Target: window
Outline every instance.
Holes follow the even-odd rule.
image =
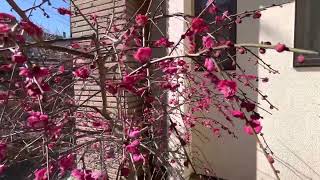
[[[311,50],[320,51],[320,13],[319,9],[320,5],[320,0],[296,0],[296,9],[295,32],[295,47],[300,48]],[[320,55],[305,55],[305,62],[301,64],[296,61],[296,57],[299,54],[295,54],[294,63],[294,67],[305,67],[320,66]]]
[[[216,15],[221,16],[223,12],[228,11],[230,15],[231,14],[236,14],[237,10],[237,1],[235,0],[216,0],[215,3],[219,10],[217,14],[215,15],[211,14],[207,11],[202,14],[201,18],[202,18],[208,23],[210,23],[214,21]],[[234,22],[231,26],[228,26],[218,33],[215,33],[214,36],[215,38],[220,39],[231,40],[232,42],[236,42],[236,26]],[[221,64],[223,69],[226,70],[235,70],[235,65],[232,60],[228,57],[228,53],[223,53],[225,54],[222,54],[221,58],[217,59],[217,62]],[[194,0],[195,10],[195,14],[196,16],[200,14],[202,10],[206,8],[208,0]],[[230,55],[235,59],[236,52],[234,48],[233,50],[228,50]],[[217,29],[215,25],[210,25],[210,32],[212,32]],[[196,41],[197,41],[197,45],[200,46],[202,40],[198,38]],[[218,26],[221,27],[221,25]]]

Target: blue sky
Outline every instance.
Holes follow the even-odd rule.
[[[56,8],[62,7],[69,8],[69,4],[68,0],[51,0],[52,6],[48,6],[46,3],[43,7],[48,14],[49,14],[50,18],[47,18],[44,16],[42,11],[38,9],[32,13],[31,20],[35,23],[44,28],[45,28],[45,31],[50,33],[62,35],[64,31],[65,32],[66,32],[68,37],[70,34],[70,17],[67,15],[65,16],[58,14]],[[42,0],[15,0],[16,3],[23,9],[27,9],[31,7],[35,1],[37,5],[38,4],[42,2]],[[0,12],[3,12],[12,14],[16,16],[16,17],[20,17],[14,12],[14,10],[11,11],[11,7],[7,4],[6,0],[0,0]]]

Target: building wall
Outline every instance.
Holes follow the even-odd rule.
[[[281,74],[271,76],[259,68],[258,73],[262,76],[268,76],[270,79],[270,83],[263,84],[259,84],[259,88],[266,93],[275,105],[279,107],[279,111],[273,111],[273,115],[268,115],[262,112],[260,114],[265,114],[263,122],[264,126],[264,130],[267,140],[275,153],[277,161],[275,165],[280,171],[281,179],[320,179],[320,132],[319,130],[320,124],[318,111],[320,102],[319,98],[320,94],[320,86],[319,82],[320,76],[320,68],[293,68],[293,53],[278,53],[270,51],[263,57],[273,65],[273,67],[279,70]],[[289,46],[294,46],[295,20],[295,2],[280,8],[273,8],[263,13],[260,23],[259,41],[269,41],[273,43],[283,42]],[[270,168],[266,167],[266,162],[259,151],[257,153],[257,179],[270,179],[266,174],[271,174]]]
[[[279,108],[279,111],[271,109],[272,115],[260,110],[257,111],[265,118],[262,120],[263,126],[263,132],[268,143],[274,152],[276,161],[275,166],[280,172],[281,179],[320,179],[320,167],[319,128],[320,124],[318,115],[320,86],[317,82],[320,77],[320,68],[293,68],[293,53],[279,53],[272,51],[267,51],[266,55],[259,55],[265,60],[272,65],[273,68],[279,70],[280,74],[276,75],[270,74],[264,69],[260,67],[253,66],[252,62],[248,62],[248,56],[242,55],[237,57],[238,61],[246,70],[248,74],[256,74],[262,77],[267,77],[271,80],[267,83],[261,83],[257,84],[261,91],[265,93],[273,104]],[[216,176],[232,180],[264,180],[275,179],[272,171],[269,165],[261,151],[256,145],[255,140],[242,132],[242,122],[236,122],[239,127],[235,130],[240,139],[231,138],[225,135],[221,138],[212,137],[211,132],[198,125],[192,138],[192,148],[193,156],[197,156],[199,162],[195,162],[199,168],[198,173],[207,174],[209,169],[209,173]],[[292,47],[294,46],[295,20],[295,2],[288,0],[273,0],[267,2],[263,0],[251,1],[253,0],[243,0],[238,2],[238,12],[254,9],[270,5],[274,3],[286,2],[290,3],[281,7],[276,7],[270,8],[262,13],[262,18],[256,21],[251,20],[245,21],[238,26],[237,39],[237,43],[246,42],[252,42],[257,43],[263,41],[269,41],[273,43],[281,42]],[[264,107],[268,109],[269,105],[262,101],[262,98],[255,93],[250,92],[249,96],[253,99],[258,101]],[[213,117],[218,117],[214,111],[210,111]],[[202,169],[206,166],[208,169]]]
[[[261,90],[267,94],[269,99],[275,106],[279,107],[279,111],[271,110],[274,115],[270,115],[262,111],[258,111],[264,116],[263,122],[265,138],[272,149],[275,153],[276,159],[275,167],[280,170],[280,177],[283,179],[320,179],[320,150],[319,146],[320,138],[320,131],[318,131],[320,124],[317,110],[319,107],[320,86],[317,82],[320,77],[320,68],[301,68],[297,69],[293,68],[293,54],[288,52],[280,54],[269,50],[266,55],[260,55],[276,69],[280,71],[280,75],[271,75],[263,69],[252,65],[246,61],[248,57],[244,55],[238,57],[238,62],[242,64],[246,69],[248,74],[257,74],[261,77],[269,77],[269,83],[257,84]],[[204,166],[210,170],[209,174],[232,180],[263,180],[274,179],[271,169],[256,144],[254,139],[242,132],[241,122],[235,122],[240,127],[235,130],[239,138],[235,139],[225,135],[221,138],[212,137],[211,132],[198,125],[192,139],[192,146],[193,156],[199,160],[195,163],[198,165],[197,173],[206,174]],[[261,20],[249,21],[245,21],[238,27],[237,42],[252,42],[269,41],[273,43],[283,42],[289,46],[294,46],[295,18],[295,2],[291,3],[280,8],[276,7],[272,8],[263,12]],[[238,13],[247,10],[254,9],[280,2],[285,0],[273,0],[269,1],[261,0],[242,0],[238,2]],[[177,40],[184,31],[185,27],[183,21],[173,18],[168,21],[168,29],[169,39],[173,41]],[[174,13],[183,11],[192,13],[191,8],[192,0],[168,0],[168,9],[169,13]],[[251,98],[257,100],[267,108],[269,108],[256,93],[250,93]],[[213,117],[218,117],[213,110],[211,113]],[[200,136],[198,132],[202,132]]]

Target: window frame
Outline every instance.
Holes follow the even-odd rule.
[[[295,27],[294,34],[294,46],[298,48],[308,49],[308,48],[304,42],[305,38],[305,32],[308,28],[307,26],[313,23],[305,21],[306,15],[310,7],[309,8],[311,0],[307,1],[303,0],[297,0],[295,6],[295,22],[294,29]],[[307,67],[320,67],[320,55],[304,55],[305,59],[304,63],[300,63],[296,61],[297,57],[301,54],[297,53],[294,53],[293,66],[294,68]],[[320,13],[318,15],[320,20]],[[318,51],[316,49],[312,49],[310,50],[314,50]],[[320,46],[319,48],[318,52],[320,50]],[[310,39],[310,37],[307,38]]]
[[[232,71],[236,70],[236,64],[233,63],[233,60],[229,59],[221,63],[223,64],[221,65],[223,70],[232,70]],[[237,39],[237,27],[236,23],[234,23],[228,35],[229,36],[231,41],[235,43],[236,43]],[[194,15],[197,16],[202,10],[202,8],[199,8],[199,4],[197,3],[204,3],[200,1],[204,1],[207,2],[207,0],[194,0],[193,5]],[[232,12],[230,13],[237,13],[237,9],[238,3],[236,0],[231,0],[232,4]],[[237,57],[236,56],[236,48],[233,48],[230,52],[230,53],[233,57],[233,58],[236,62]],[[201,46],[199,45],[201,41],[202,40],[197,39],[196,40],[197,46]],[[206,20],[205,18],[204,20]]]

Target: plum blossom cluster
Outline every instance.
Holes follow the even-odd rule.
[[[263,17],[262,10],[255,10],[237,14],[222,10],[214,0],[208,0],[204,12],[209,13],[212,21],[208,22],[201,16],[192,16],[184,14],[167,14],[160,8],[161,4],[143,5],[135,15],[124,23],[124,18],[113,13],[110,19],[99,14],[83,12],[74,3],[72,9],[60,7],[56,9],[59,14],[83,18],[92,32],[99,33],[94,35],[61,40],[69,43],[63,46],[53,45],[60,40],[46,40],[44,30],[38,25],[24,17],[20,20],[9,14],[0,13],[0,49],[2,53],[0,64],[0,123],[1,127],[0,140],[0,177],[6,174],[6,170],[27,159],[34,162],[36,169],[27,175],[37,180],[58,179],[68,178],[78,180],[101,180],[126,178],[145,179],[160,179],[175,175],[178,179],[181,172],[175,167],[179,166],[193,168],[195,160],[189,157],[186,148],[192,141],[192,131],[200,125],[210,130],[212,136],[222,138],[227,135],[238,139],[238,129],[250,136],[255,136],[271,166],[275,161],[270,147],[259,139],[263,136],[263,118],[258,109],[268,110],[250,98],[247,93],[255,93],[261,95],[271,109],[277,108],[256,88],[256,83],[267,83],[270,78],[246,73],[246,68],[237,63],[236,57],[246,54],[248,63],[253,66],[260,66],[270,73],[279,73],[258,55],[267,53],[269,49],[281,53],[295,50],[282,43],[273,44],[267,41],[257,45],[259,54],[254,53],[244,45],[237,44],[229,37],[220,36],[227,29],[232,29],[234,25],[242,23],[244,19],[255,20]],[[158,26],[163,19],[176,17],[186,24],[186,29],[177,42],[172,42]],[[232,62],[237,71],[225,71],[224,61]],[[56,59],[58,51],[64,52],[52,63],[47,55],[51,52]],[[37,61],[32,55],[38,50],[43,54]],[[159,7],[155,12],[144,12],[147,7]],[[296,62],[303,63],[305,59],[304,55],[299,55]],[[175,147],[168,147],[168,143],[173,138]],[[160,48],[164,53],[157,53]],[[32,42],[25,41],[32,38]]]
[[[31,128],[37,129],[41,128],[45,128],[48,124],[49,117],[47,116],[49,115],[43,114],[40,112],[31,112],[30,111],[29,116],[27,119],[27,125]]]

